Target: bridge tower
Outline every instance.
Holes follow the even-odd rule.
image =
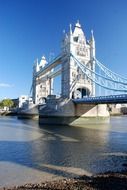
[[[94,71],[95,69],[94,56],[95,58],[95,42],[93,34],[93,32],[91,32],[91,37],[89,41],[87,41],[85,35],[79,22],[77,22],[74,28],[74,31],[72,31],[72,28],[70,24],[70,29],[69,33],[64,35],[64,38],[62,42],[62,54],[65,55],[62,61],[62,75],[61,88],[62,95],[63,97],[72,98],[81,98],[85,96],[94,96],[95,94],[95,86],[92,81],[88,79],[88,77],[84,75],[73,59],[73,58],[69,56],[71,52],[80,62],[81,62]]]
[[[53,79],[47,78],[46,76],[49,72],[44,75],[39,75],[39,72],[44,68],[47,63],[46,59],[43,55],[41,59],[39,64],[38,59],[36,61],[33,67],[33,77],[32,92],[33,102],[36,104],[42,103],[46,97],[52,93],[52,91]],[[44,76],[47,79],[43,80]]]

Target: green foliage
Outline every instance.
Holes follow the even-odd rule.
[[[14,102],[10,99],[5,99],[0,102],[0,107],[8,107],[9,108],[13,106],[14,104]]]
[[[2,101],[0,103],[0,108],[3,108],[4,107]]]

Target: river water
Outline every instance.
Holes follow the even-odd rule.
[[[91,175],[97,173],[109,171],[119,171],[127,168],[123,165],[127,163],[127,116],[122,117],[112,117],[109,124],[93,125],[84,125],[84,127],[58,126],[39,126],[37,121],[27,120],[19,120],[15,117],[0,117],[0,187],[5,186],[19,185],[27,183],[41,182],[41,181],[58,179],[64,177],[77,177],[80,175]]]

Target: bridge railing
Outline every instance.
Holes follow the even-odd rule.
[[[120,95],[116,95],[102,96],[90,97],[86,97],[79,99],[73,99],[73,102],[76,103],[127,103],[127,94],[122,94]]]

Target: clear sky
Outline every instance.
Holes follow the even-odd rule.
[[[35,59],[40,58],[44,55],[49,59],[51,53],[53,52],[56,56],[60,53],[60,49],[63,30],[69,30],[69,24],[74,25],[78,19],[79,20],[86,35],[86,38],[89,39],[91,29],[93,29],[96,43],[96,57],[108,67],[112,70],[127,77],[127,0],[0,0],[0,99],[5,97],[12,98],[16,98],[21,95],[29,93],[32,81],[32,67]]]

